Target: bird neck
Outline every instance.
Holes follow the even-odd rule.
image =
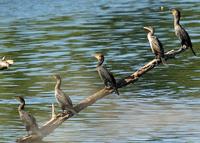
[[[61,85],[61,79],[57,79],[57,80],[56,84],[55,89],[60,89]]]
[[[98,61],[97,67],[101,66],[103,64],[104,60],[105,59],[102,59]]]
[[[175,15],[174,18],[174,26],[179,25],[180,17]]]
[[[150,39],[153,35],[155,33],[150,32],[147,34],[147,38]]]
[[[21,102],[21,103],[18,108],[19,111],[24,110],[25,102]]]

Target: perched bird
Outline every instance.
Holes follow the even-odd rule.
[[[65,111],[69,111],[73,113],[73,114],[77,114],[77,113],[73,107],[72,101],[71,101],[70,97],[65,94],[61,89],[61,76],[59,75],[54,75],[52,76],[56,79],[55,92],[55,97],[59,105],[63,111],[63,112]]]
[[[96,54],[93,56],[98,60],[97,69],[98,73],[100,77],[104,83],[105,86],[108,87],[112,87],[117,95],[119,95],[119,93],[117,87],[116,81],[114,77],[111,72],[107,70],[107,68],[103,65],[104,59],[104,55],[100,53]]]
[[[192,43],[189,35],[185,29],[181,26],[179,22],[180,20],[181,14],[179,10],[177,9],[172,9],[171,11],[174,18],[174,28],[176,36],[180,39],[181,43],[181,46],[184,48],[190,48],[193,54],[196,56],[196,54],[192,47]]]
[[[15,62],[12,60],[7,60],[5,57],[5,55],[0,61],[0,70],[6,69],[10,67],[9,66],[13,64]]]
[[[18,106],[18,110],[20,118],[23,122],[25,126],[26,130],[28,133],[29,136],[31,132],[33,135],[34,133],[38,133],[38,126],[36,122],[36,119],[29,113],[24,110],[25,102],[24,98],[20,96],[17,96],[16,98],[20,103],[19,108]]]
[[[154,28],[150,26],[148,27],[144,27],[145,31],[146,29],[148,33],[147,35],[148,41],[149,41],[152,52],[155,54],[155,58],[158,59],[160,59],[164,65],[165,63],[166,65],[164,53],[164,49],[161,42],[160,41],[155,35],[154,37]]]

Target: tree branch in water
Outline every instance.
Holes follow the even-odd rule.
[[[24,143],[28,142],[32,142],[40,140],[47,136],[51,133],[57,128],[65,121],[70,118],[73,117],[73,114],[67,113],[64,114],[62,113],[55,114],[54,105],[52,105],[52,116],[50,120],[45,123],[39,129],[39,134],[35,135],[31,135],[22,137],[18,139],[17,138],[17,142]],[[117,81],[117,87],[120,88],[124,87],[129,84],[132,83],[136,82],[140,77],[160,64],[162,62],[158,59],[153,59],[135,72],[128,76]],[[113,91],[112,89],[108,89],[104,88],[89,96],[81,101],[80,102],[80,103],[74,106],[74,108],[77,112],[77,113],[84,109],[93,104],[98,100],[112,93]],[[188,48],[181,48],[177,50],[172,50],[165,53],[165,59],[167,60],[175,58],[175,56],[185,51]]]

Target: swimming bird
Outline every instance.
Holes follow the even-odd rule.
[[[98,60],[97,69],[99,75],[101,79],[104,83],[104,86],[105,84],[106,88],[108,88],[112,87],[117,95],[119,95],[119,93],[117,87],[116,81],[112,73],[109,71],[107,69],[103,64],[104,60],[104,55],[100,53],[98,53],[93,56]]]
[[[1,70],[9,68],[9,66],[13,64],[14,62],[15,61],[6,59],[5,55],[0,61],[0,70]]]
[[[61,88],[61,76],[59,75],[54,75],[52,76],[56,79],[55,92],[55,97],[57,101],[63,112],[64,114],[64,111],[68,111],[74,114],[78,114],[77,113],[73,107],[72,101],[69,96],[64,93]]]
[[[32,134],[37,133],[38,133],[38,126],[36,122],[36,120],[33,115],[32,115],[24,110],[25,105],[25,101],[23,97],[21,96],[17,96],[16,98],[20,103],[20,104],[18,108],[18,110],[20,118],[23,122],[25,126],[26,130],[29,136],[32,132]]]
[[[165,63],[166,65],[164,53],[164,49],[161,42],[160,41],[154,34],[154,28],[150,26],[146,27],[144,27],[145,31],[146,29],[148,33],[147,35],[148,41],[149,41],[152,52],[155,54],[155,58],[158,59],[160,59],[164,65]]]
[[[180,39],[182,48],[190,48],[193,54],[196,56],[196,54],[192,47],[192,43],[189,35],[185,29],[180,25],[180,20],[181,14],[179,10],[177,9],[172,9],[171,11],[174,18],[174,25],[175,35]]]

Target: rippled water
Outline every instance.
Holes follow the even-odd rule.
[[[122,143],[131,142],[199,142],[200,138],[200,60],[200,41],[199,37],[200,33],[200,4],[198,0],[186,1],[165,1],[143,0],[139,1],[129,0],[104,0],[100,1],[96,0],[80,1],[67,0],[53,1],[48,0],[44,1],[35,0],[31,1],[23,0],[2,0],[0,3],[0,43],[1,57],[5,55],[15,60],[15,64],[8,70],[4,71],[0,71],[1,84],[0,89],[0,142],[12,142],[22,135],[26,134],[25,130],[19,118],[17,110],[18,104],[14,97],[17,95],[21,95],[25,97],[27,102],[27,110],[31,112],[37,119],[40,125],[50,118],[51,103],[55,102],[54,95],[55,80],[50,76],[58,72],[63,78],[63,83],[62,88],[70,96],[75,104],[81,100],[102,88],[103,85],[95,69],[96,61],[91,55],[97,52],[101,52],[105,53],[107,66],[111,69],[117,79],[119,79],[133,72],[149,61],[154,57],[151,52],[149,46],[143,26],[153,25],[156,30],[156,34],[163,43],[165,50],[168,50],[179,47],[179,43],[174,34],[172,16],[168,9],[176,7],[182,9],[182,23],[190,34],[195,49],[198,53],[198,57],[194,57],[190,51],[185,52],[173,60],[168,61],[168,66],[160,66],[144,75],[138,82],[120,90],[120,96],[110,95],[84,110],[77,116],[67,121],[59,128],[45,139],[45,141],[52,142],[117,142]],[[160,10],[160,6],[164,6],[164,11]]]

